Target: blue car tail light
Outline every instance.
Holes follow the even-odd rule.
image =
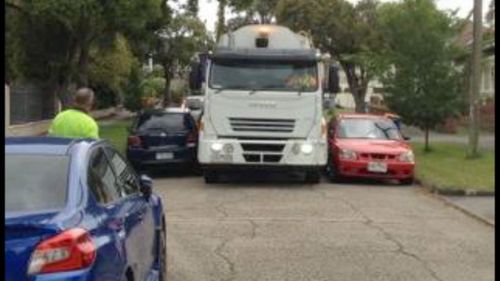
[[[41,242],[36,248],[31,257],[28,269],[28,274],[32,275],[44,273],[51,273],[60,272],[83,269],[91,266],[96,258],[96,247],[89,233],[85,230],[81,228],[73,228]]]

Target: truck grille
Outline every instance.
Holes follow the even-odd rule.
[[[242,143],[241,145],[243,150],[246,151],[252,151],[279,152],[283,151],[285,144],[274,144],[246,143]]]
[[[247,118],[229,118],[230,125],[232,130],[236,132],[272,132],[289,133],[293,132],[295,125],[295,119],[269,119]]]
[[[251,163],[279,163],[282,157],[282,155],[276,154],[243,154],[244,157],[246,162]]]

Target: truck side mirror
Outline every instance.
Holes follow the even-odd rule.
[[[191,65],[191,70],[189,76],[189,86],[191,90],[197,90],[201,89],[202,81],[201,64],[198,62],[193,62]]]
[[[339,74],[339,70],[338,66],[334,65],[331,65],[329,68],[328,83],[327,88],[328,92],[332,93],[336,93],[340,92],[340,87]]]

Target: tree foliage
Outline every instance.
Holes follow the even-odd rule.
[[[186,8],[187,12],[191,14],[192,16],[196,17],[198,13],[199,9],[199,1],[197,0],[188,0],[187,3]]]
[[[390,108],[402,116],[406,123],[418,126],[426,131],[428,137],[428,131],[448,118],[459,114],[463,100],[463,87],[460,83],[460,74],[452,64],[458,50],[451,42],[455,34],[452,25],[452,19],[446,14],[438,10],[432,0],[406,0],[401,3],[393,3],[384,5],[379,11],[384,31],[384,36],[389,47],[387,56],[393,71],[387,71],[384,76],[385,98]],[[427,137],[425,149],[429,149]]]
[[[22,20],[11,22],[18,23],[16,27],[10,30],[15,30],[19,38],[23,62],[21,71],[26,78],[44,79],[50,81],[63,104],[67,106],[70,96],[69,86],[73,84],[80,85],[88,85],[88,74],[91,49],[96,42],[106,40],[113,41],[114,35],[120,32],[128,36],[144,32],[144,28],[150,20],[158,16],[161,0],[119,0],[110,2],[97,0],[67,1],[63,0],[21,0],[15,4],[8,2],[7,7],[16,7],[18,17],[22,17]]]
[[[164,68],[164,77],[166,81],[164,103],[168,105],[172,101],[170,87],[171,81],[175,74],[180,74],[188,66],[195,52],[207,50],[211,40],[206,31],[204,24],[197,18],[193,17],[189,14],[182,13],[174,16],[168,25],[164,26],[156,31],[156,41],[154,45],[155,51],[155,57]]]
[[[276,9],[277,20],[279,24],[285,25],[296,31],[304,30],[310,33],[316,46],[332,55],[341,65],[346,75],[350,90],[354,98],[357,112],[365,112],[365,97],[369,81],[379,72],[384,58],[383,53],[386,45],[381,35],[377,15],[378,2],[374,0],[363,0],[354,5],[344,0],[280,0]]]
[[[495,0],[490,0],[489,7],[488,5],[488,10],[486,16],[486,22],[491,25],[494,26],[495,24]]]
[[[132,69],[133,64],[136,59],[133,55],[127,40],[122,35],[118,35],[112,43],[112,46],[105,48],[99,48],[96,46],[91,49],[90,54],[89,79],[90,80],[89,85],[103,87],[109,89],[109,92],[114,99],[119,103],[123,100],[122,92]]]

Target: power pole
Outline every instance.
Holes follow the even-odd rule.
[[[482,0],[474,0],[473,30],[473,43],[471,67],[472,80],[470,84],[469,95],[469,115],[470,119],[469,126],[469,142],[468,157],[474,158],[478,156],[478,149],[479,133],[478,124],[479,126],[478,98],[480,93],[481,71],[481,58],[482,48],[481,44],[482,34]]]

